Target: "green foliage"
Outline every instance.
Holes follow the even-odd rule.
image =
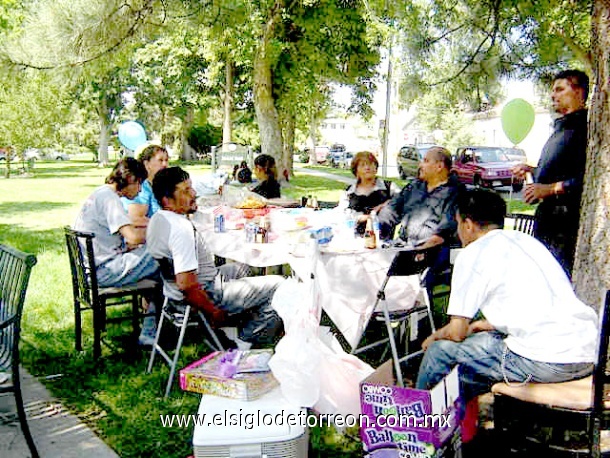
[[[188,144],[199,153],[209,152],[211,146],[217,145],[222,142],[222,132],[216,127],[209,124],[198,126],[192,128],[188,137]]]
[[[60,127],[68,121],[69,107],[65,102],[67,98],[66,88],[55,84],[48,75],[29,70],[3,74],[0,89],[0,144],[14,146],[18,154],[22,154],[27,147],[51,147],[61,142]]]
[[[504,0],[496,2],[481,2],[474,0],[435,0],[415,2],[393,21],[400,50],[400,64],[397,72],[401,81],[402,100],[409,105],[428,92],[440,92],[451,106],[461,105],[472,111],[481,111],[495,105],[501,96],[498,83],[502,77],[517,77],[546,78],[558,69],[573,66],[590,68],[588,50],[590,46],[590,16],[592,1],[577,2],[565,0],[528,1],[524,0]]]

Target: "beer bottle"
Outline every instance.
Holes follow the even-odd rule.
[[[372,219],[367,219],[364,235],[364,244],[365,248],[371,249],[375,249],[377,245],[376,235],[373,229]]]

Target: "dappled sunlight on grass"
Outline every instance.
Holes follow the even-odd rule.
[[[37,255],[38,262],[32,271],[24,312],[21,356],[23,364],[34,375],[40,378],[58,399],[90,426],[122,457],[168,457],[183,458],[192,453],[192,428],[162,428],[159,419],[160,414],[191,414],[197,411],[199,394],[180,392],[177,382],[168,400],[162,398],[169,371],[167,365],[158,360],[151,374],[145,374],[149,353],[135,348],[130,340],[130,323],[109,324],[106,339],[118,348],[111,350],[104,347],[103,356],[99,361],[92,360],[92,317],[90,311],[83,313],[83,352],[76,352],[74,345],[74,318],[71,276],[62,227],[72,224],[82,204],[95,188],[102,185],[111,167],[100,168],[90,162],[72,160],[65,162],[44,162],[37,164],[31,175],[0,180],[0,242]],[[341,436],[328,429],[318,429],[312,433],[313,456],[360,456],[360,442],[353,434]],[[303,175],[294,178],[284,194],[289,197],[314,194],[321,200],[337,200],[346,185],[328,179]],[[196,333],[189,333],[180,358],[179,368],[200,358],[209,351]],[[210,166],[190,164],[183,167],[195,177],[210,173]],[[112,308],[109,314],[121,313]]]

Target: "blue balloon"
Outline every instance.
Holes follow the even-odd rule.
[[[119,140],[123,146],[133,151],[135,151],[137,147],[143,144],[147,141],[146,133],[143,127],[140,123],[133,121],[126,121],[120,125],[118,133]]]

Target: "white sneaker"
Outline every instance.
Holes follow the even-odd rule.
[[[154,345],[155,337],[156,336],[150,336],[145,334],[141,334],[138,339],[138,344],[141,346],[147,347],[151,347]]]
[[[146,346],[153,346],[156,335],[156,322],[154,316],[148,316],[144,318],[140,335],[138,341],[139,345]]]

